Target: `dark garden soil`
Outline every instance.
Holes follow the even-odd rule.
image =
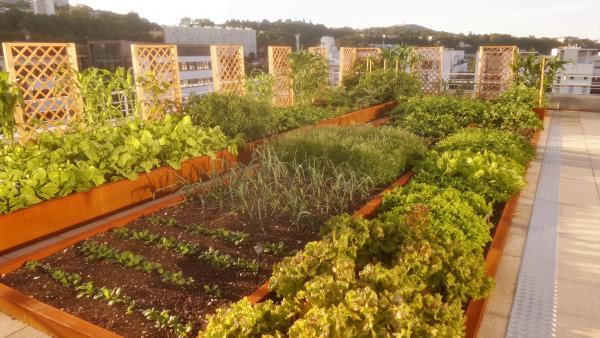
[[[126,226],[132,230],[147,230],[155,234],[176,238],[182,242],[199,245],[202,251],[211,247],[225,254],[250,260],[260,260],[254,248],[258,242],[284,243],[284,254],[263,253],[260,258],[261,268],[259,274],[238,268],[218,268],[205,261],[198,259],[197,255],[183,256],[174,251],[157,247],[138,240],[123,239],[112,232],[103,233],[89,239],[123,251],[127,250],[143,256],[149,261],[158,262],[171,271],[182,271],[184,276],[194,278],[194,283],[188,287],[162,281],[157,273],[148,273],[105,261],[89,260],[79,251],[77,245],[55,254],[42,261],[62,270],[82,275],[84,281],[91,280],[97,288],[104,286],[111,288],[122,287],[123,294],[137,300],[139,309],[154,308],[158,310],[170,310],[184,322],[194,322],[194,329],[191,335],[195,335],[206,323],[206,315],[214,313],[216,309],[236,301],[251,293],[270,277],[272,265],[291,253],[304,247],[306,243],[319,238],[318,231],[307,231],[297,227],[290,227],[281,224],[269,226],[264,230],[237,214],[205,209],[193,203],[186,203],[162,210],[154,215],[173,217],[183,224],[201,224],[207,228],[221,227],[251,234],[247,240],[238,245],[222,239],[214,239],[208,236],[191,234],[179,228],[162,224],[153,224],[145,217]],[[40,269],[33,271],[22,268],[14,272],[0,277],[0,281],[35,298],[95,324],[127,337],[171,337],[176,335],[165,329],[158,329],[139,312],[125,315],[125,306],[120,305],[108,306],[104,300],[77,299],[71,287],[61,285]],[[204,285],[218,285],[223,295],[218,299],[204,291]]]

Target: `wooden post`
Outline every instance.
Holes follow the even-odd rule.
[[[293,105],[294,99],[293,84],[291,66],[289,57],[292,52],[292,48],[287,46],[268,46],[268,54],[269,72],[273,77],[273,103],[277,106],[287,107]]]
[[[142,118],[147,119],[153,119],[163,117],[159,115],[150,116],[151,111],[148,106],[157,103],[147,102],[149,93],[146,93],[142,85],[139,81],[148,73],[152,73],[159,84],[169,83],[169,91],[162,96],[160,100],[170,100],[175,103],[177,112],[181,112],[182,106],[182,96],[179,71],[177,49],[176,45],[144,45],[132,44],[131,49],[133,69],[136,82],[136,90],[138,102],[140,105]],[[165,112],[160,112],[161,115]]]
[[[16,107],[14,116],[20,142],[25,142],[30,135],[40,131],[49,130],[55,127],[62,127],[71,120],[79,118],[83,112],[83,101],[80,94],[73,84],[76,80],[76,73],[78,69],[75,45],[71,43],[3,43],[3,48],[6,67],[9,74],[9,81],[16,86],[23,97],[23,104]]]
[[[546,62],[546,58],[542,56],[541,69],[540,81],[539,98],[539,102],[538,104],[539,108],[544,108],[542,107],[543,103],[544,92],[545,72]]]

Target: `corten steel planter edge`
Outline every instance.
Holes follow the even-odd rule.
[[[378,194],[352,215],[355,217],[361,217],[366,219],[370,219],[376,216],[378,209],[381,204],[384,195],[397,187],[406,185],[414,174],[411,170],[393,183],[387,188]],[[269,281],[267,281],[252,293],[248,298],[251,303],[256,304],[262,302],[272,295],[272,291],[270,290]]]
[[[84,224],[171,193],[184,182],[194,182],[207,180],[210,176],[205,173],[218,174],[222,172],[226,163],[230,164],[236,161],[236,157],[224,150],[217,153],[214,160],[207,156],[202,156],[183,161],[180,171],[167,166],[158,168],[146,173],[140,174],[137,179],[133,180],[124,179],[103,184],[85,192],[78,192],[62,197],[38,203],[27,208],[21,209],[8,214],[0,215],[0,228],[3,234],[0,239],[0,255],[28,244],[74,228]]]
[[[89,322],[46,304],[2,284],[0,284],[0,310],[9,314],[15,318],[41,331],[53,336],[67,337],[116,338],[121,336],[97,326]]]
[[[507,238],[520,197],[521,192],[519,191],[510,198],[505,205],[489,249],[485,259],[485,269],[488,276],[494,278],[496,274]],[[476,338],[483,318],[487,304],[488,298],[486,298],[469,301],[466,312],[466,338]],[[532,137],[531,144],[535,147],[537,147],[540,135],[540,130],[537,130]],[[527,173],[530,162],[525,166],[525,173]]]
[[[30,297],[0,282],[0,310],[48,334],[63,337],[121,337],[96,325]],[[31,245],[37,247],[22,254],[9,253],[3,257],[14,255],[0,264],[0,274],[5,274],[16,270],[29,260],[37,260],[42,259],[97,234],[125,225],[141,217],[181,202],[185,199],[183,194],[177,192],[157,199],[139,203],[131,208],[126,208],[109,215],[105,215],[93,223],[84,225],[73,235],[65,234],[54,236],[63,238],[48,245],[41,242]],[[395,107],[395,101],[383,104],[345,115],[358,114],[364,119],[365,114],[373,116],[368,122],[377,119]],[[248,297],[255,303],[265,300],[263,294],[269,294],[268,282]],[[365,123],[361,120],[355,122],[349,119],[339,123],[335,117],[331,123],[338,124]],[[266,143],[266,140],[262,139],[251,143],[254,150],[258,145]],[[195,168],[199,164],[189,164]],[[196,175],[197,171],[193,170],[191,174]],[[403,179],[409,180],[403,176],[399,181]],[[106,183],[113,184],[121,181]],[[231,153],[225,155],[231,157]],[[166,169],[158,168],[154,170]]]

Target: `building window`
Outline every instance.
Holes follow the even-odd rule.
[[[570,76],[570,80],[574,80],[574,76]]]
[[[587,80],[588,80],[588,77],[586,76],[582,79]]]
[[[185,80],[181,80],[181,87],[184,88],[198,87],[203,86],[207,86],[212,84],[212,77],[210,78],[202,78]]]
[[[192,71],[203,70],[207,70],[211,69],[211,65],[209,61],[201,61],[199,62],[181,62],[179,63],[179,67],[180,71]]]

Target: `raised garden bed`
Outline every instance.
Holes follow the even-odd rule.
[[[268,138],[252,142],[241,149],[237,158],[226,151],[222,151],[217,154],[217,160],[211,160],[207,155],[182,162],[182,170],[175,170],[169,167],[163,167],[153,170],[149,173],[140,175],[136,180],[129,180],[125,179],[105,184],[85,192],[76,193],[65,197],[39,203],[27,208],[19,210],[9,214],[0,215],[0,228],[4,234],[0,240],[0,253],[9,251],[62,232],[111,214],[170,193],[179,188],[182,182],[195,182],[209,178],[204,173],[220,174],[226,164],[231,164],[237,161],[244,163],[249,162],[256,147],[268,141]],[[320,122],[317,126],[328,125],[340,125],[356,123],[366,123],[382,117],[396,105],[393,101],[364,109],[335,118]]]
[[[261,285],[269,278],[271,265],[294,250],[300,249],[309,241],[319,239],[318,232],[304,232],[299,229],[275,224],[265,234],[254,224],[235,214],[223,214],[216,210],[194,209],[186,205],[175,205],[154,214],[156,218],[142,218],[126,226],[127,234],[108,232],[101,233],[84,241],[94,246],[104,244],[121,252],[130,251],[143,255],[147,261],[160,262],[167,271],[181,271],[184,278],[191,277],[195,281],[189,285],[179,285],[171,281],[161,281],[160,275],[121,266],[117,263],[99,259],[86,259],[81,245],[66,247],[69,243],[57,246],[42,256],[50,256],[42,262],[52,268],[79,274],[84,281],[93,281],[94,286],[105,286],[112,289],[123,286],[123,293],[139,302],[136,307],[144,309],[144,304],[160,305],[160,309],[171,309],[181,317],[182,322],[194,321],[194,332],[201,328],[203,315],[212,313],[216,308],[244,297]],[[12,272],[26,257],[18,262],[10,262],[0,267],[0,273],[6,273],[0,285],[0,309],[20,319],[42,317],[53,324],[30,322],[34,326],[53,334],[71,336],[81,332],[98,332],[99,336],[110,334],[90,322],[101,324],[105,329],[130,336],[172,336],[173,332],[167,329],[153,329],[153,322],[146,320],[141,313],[126,315],[121,304],[110,308],[103,301],[84,297],[77,299],[72,288],[58,283],[42,266],[33,271],[24,267]],[[198,245],[200,252],[212,248],[236,258],[241,258],[248,262],[259,261],[259,257],[255,250],[255,244],[259,242],[266,248],[273,244],[283,243],[282,252],[265,252],[260,256],[260,268],[218,268],[209,260],[197,259],[198,253],[183,255],[173,248],[159,248],[160,240],[150,241],[130,239],[144,231],[168,238],[176,238],[190,245]],[[193,230],[198,219],[202,220],[203,230],[224,228],[245,233],[248,237],[239,244],[232,243],[234,235],[216,237]],[[380,203],[381,193],[356,212],[356,216],[371,217]],[[389,188],[405,184],[413,173],[408,173]],[[12,300],[27,298],[28,302],[14,305]],[[34,298],[29,298],[11,287],[25,292]],[[254,296],[257,302],[264,298]],[[275,251],[282,249],[275,244]],[[113,221],[114,226],[123,225]]]

